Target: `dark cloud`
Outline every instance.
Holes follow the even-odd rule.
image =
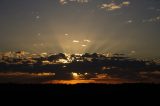
[[[4,83],[8,82],[21,83],[30,83],[28,82],[35,83],[66,83],[64,82],[69,83],[69,81],[71,81],[70,83],[78,83],[82,82],[91,83],[89,82],[96,83],[133,83],[142,82],[151,83],[151,82],[155,83],[159,83],[160,79],[159,80],[160,74],[160,69],[159,65],[154,63],[155,62],[138,60],[127,57],[123,54],[113,54],[110,56],[103,54],[98,54],[96,53],[92,54],[88,53],[84,54],[72,54],[72,55],[60,53],[58,54],[50,54],[46,53],[36,54],[32,54],[22,51],[18,52],[10,52],[3,54],[1,54],[0,67],[0,72],[1,70],[0,77],[0,82]],[[22,79],[24,80],[19,80]]]

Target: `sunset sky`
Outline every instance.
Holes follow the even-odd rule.
[[[105,53],[109,52],[130,54],[131,56],[150,57],[160,57],[160,0],[0,0],[0,51],[12,51],[23,50],[31,52],[56,52],[75,53],[96,52],[101,53]]]

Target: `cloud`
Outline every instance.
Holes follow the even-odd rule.
[[[133,23],[133,20],[128,20],[127,23]]]
[[[91,41],[86,39],[86,40],[83,41],[86,42],[90,43]]]
[[[74,40],[71,42],[75,43],[79,43],[79,41],[78,40]]]
[[[125,1],[119,4],[115,3],[116,2],[106,3],[102,4],[100,8],[103,9],[108,10],[106,11],[111,11],[120,9],[129,5],[130,5],[130,2],[129,1]]]
[[[156,19],[159,20],[160,20],[160,16],[157,16]]]
[[[137,52],[133,50],[132,49],[131,53],[134,54]]]
[[[101,7],[99,8],[104,9],[108,11],[117,10],[130,5],[131,4],[130,1],[124,1],[120,3],[117,3],[113,1],[109,3],[104,3],[99,6]],[[71,3],[72,2],[84,4],[82,3],[88,3],[93,0],[59,0],[60,4],[64,5],[67,4]]]
[[[115,4],[116,3],[112,3],[108,4],[102,4],[101,9],[105,9],[109,11],[116,10],[122,8],[120,6]]]
[[[160,9],[157,9],[155,10],[159,12],[160,10]]]
[[[160,22],[160,16],[158,16],[153,18],[147,19],[142,20],[143,23],[148,22]]]
[[[156,71],[152,72],[152,74],[156,75],[160,75],[160,71]]]
[[[68,0],[72,2],[84,3],[88,3],[90,1],[88,0]]]
[[[40,19],[40,15],[39,17],[37,14],[36,19]]]
[[[67,0],[59,0],[59,2],[63,5],[68,3]]]
[[[126,6],[130,5],[130,2],[128,1],[124,1],[124,3],[123,1],[121,5]]]
[[[86,47],[88,45],[82,45],[82,47]]]
[[[65,36],[66,36],[70,35],[66,33]]]
[[[67,3],[71,2],[84,3],[88,3],[90,0],[59,0],[59,1],[62,5],[69,4]]]

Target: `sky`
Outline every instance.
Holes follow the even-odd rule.
[[[57,53],[61,52],[70,53],[87,53],[85,52],[94,53],[94,52],[101,53],[105,53],[109,52],[118,53],[123,53],[127,54],[131,56],[146,57],[160,57],[160,0],[0,0],[0,51],[11,51],[24,50],[30,52],[50,52]]]

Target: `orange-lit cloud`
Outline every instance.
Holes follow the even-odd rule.
[[[71,41],[74,43],[79,43],[81,41],[75,40]]]
[[[59,2],[63,5],[68,3],[67,0],[59,0]]]
[[[88,40],[84,40],[84,42],[86,42],[90,43],[92,41]]]
[[[121,9],[123,7],[125,7],[131,4],[130,3],[129,1],[125,1],[119,4],[115,3],[116,2],[106,3],[102,4],[100,8],[103,9],[108,10],[106,11],[111,11]]]
[[[86,47],[88,45],[82,45],[82,47]]]
[[[70,35],[66,33],[65,36],[66,36]]]
[[[126,6],[130,5],[130,2],[128,1],[124,1],[124,3],[123,1],[121,5],[126,5]]]
[[[102,4],[101,9],[105,9],[110,11],[113,10],[120,9],[122,7],[118,5],[114,4],[116,3],[111,3],[109,4]]]

